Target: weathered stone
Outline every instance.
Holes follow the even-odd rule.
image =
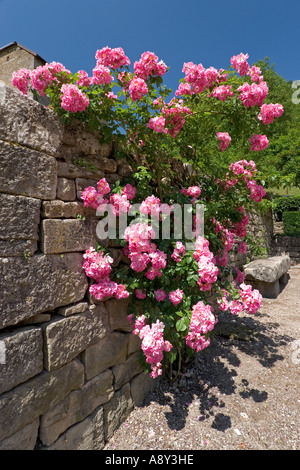
[[[132,326],[129,322],[127,318],[127,314],[129,299],[113,299],[106,300],[105,304],[110,316],[110,320],[111,330],[118,330],[130,332],[132,331]]]
[[[45,323],[50,321],[51,319],[51,313],[42,313],[35,315],[28,319],[21,322],[20,321],[20,325],[29,325]]]
[[[9,437],[28,424],[33,422],[37,417],[45,413],[61,401],[75,389],[82,387],[84,379],[84,374],[83,365],[77,360],[75,360],[65,366],[51,373],[44,372],[10,391],[0,396],[0,414],[1,418],[0,437],[0,441]]]
[[[61,155],[66,159],[70,156],[71,157],[78,156],[84,159],[87,155],[108,158],[112,151],[113,142],[107,143],[101,142],[101,137],[100,133],[96,131],[92,131],[86,126],[82,122],[73,120],[72,124],[65,125],[63,129],[62,142],[62,146],[60,150]]]
[[[0,196],[0,239],[5,240],[38,240],[39,237],[38,232],[38,227],[40,220],[40,209],[41,201],[37,199],[23,196],[15,196],[1,193]]]
[[[130,384],[125,384],[122,388],[115,392],[113,397],[110,401],[103,405],[104,411],[105,438],[105,441],[108,441],[112,436],[121,423],[126,419],[133,408],[133,404],[130,392]]]
[[[59,319],[56,318],[45,326],[44,331],[45,363],[45,368],[50,371],[54,370],[69,362],[77,356],[94,341],[101,339],[108,334],[110,329],[109,324],[108,314],[103,304],[92,306],[84,313],[73,315],[67,318]]]
[[[88,308],[88,303],[86,302],[80,302],[75,304],[66,306],[64,307],[60,307],[57,312],[59,316],[60,315],[66,317],[76,314],[85,312]]]
[[[131,334],[129,335],[128,350],[128,355],[132,354],[134,352],[140,351],[141,349],[141,345],[142,341],[139,337],[138,335]]]
[[[93,179],[100,180],[105,176],[103,171],[95,168],[94,170],[88,168],[83,165],[81,167],[80,165],[66,162],[62,162],[58,161],[58,176],[67,178],[71,179],[80,178]]]
[[[127,383],[136,375],[142,372],[142,368],[140,364],[139,357],[139,353],[137,352],[130,355],[124,363],[117,365],[115,365],[112,369],[115,379],[115,389],[117,390],[122,386]]]
[[[142,405],[142,404],[149,392],[153,390],[158,384],[159,378],[154,379],[144,372],[142,372],[134,377],[130,382],[131,392],[132,399],[134,406],[138,406]]]
[[[74,165],[81,169],[81,175],[78,177],[87,177],[87,175],[93,179],[98,179],[101,174],[114,174],[117,170],[117,164],[115,160],[111,158],[108,158],[104,155],[99,154],[95,155],[84,154],[83,156],[77,158],[72,156],[64,156],[66,163],[70,165]],[[73,175],[80,172],[73,170]],[[111,147],[102,147],[106,150]]]
[[[82,354],[82,360],[85,367],[85,373],[88,380],[109,368],[126,360],[128,343],[129,335],[115,332],[104,338],[95,344],[88,347]]]
[[[104,430],[103,409],[101,406],[100,409],[96,411],[91,415],[81,422],[73,426],[66,431],[52,446],[48,447],[48,450],[102,450],[105,444],[104,437]]]
[[[107,370],[93,379],[89,381],[79,390],[74,391],[60,403],[41,417],[40,434],[39,436],[43,444],[48,446],[53,444],[61,434],[76,423],[81,421],[94,412],[94,410],[111,399],[114,393],[112,384],[113,376],[111,370]]]
[[[276,256],[265,259],[254,260],[244,267],[245,278],[245,282],[252,285],[252,287],[258,290],[264,298],[276,298],[280,292],[281,289],[280,282],[282,278],[288,271],[291,263],[288,254],[283,256]]]
[[[42,221],[42,232],[41,249],[46,254],[69,253],[79,251],[84,251],[96,244],[96,222],[92,219],[79,220],[69,219],[65,220],[51,219],[46,219]]]
[[[132,167],[124,160],[121,161],[123,162],[118,163],[118,174],[121,176],[128,177],[132,175],[133,171]]]
[[[96,168],[106,174],[114,174],[117,170],[117,164],[115,160],[111,158],[106,158],[105,156],[99,155],[85,155],[84,158],[86,164]]]
[[[95,217],[95,210],[91,208],[85,208],[82,202],[74,201],[76,202],[65,202],[56,200],[54,201],[44,201],[42,204],[42,217],[47,218],[76,218],[91,217]]]
[[[0,443],[0,450],[15,450],[19,451],[26,450],[34,450],[37,440],[38,436],[39,424],[39,418],[36,418],[33,422],[28,424],[23,428],[18,431],[14,434],[6,439],[2,440]]]
[[[17,195],[27,196],[40,199],[49,200],[55,199],[56,195],[57,175],[57,164],[56,159],[36,151],[6,142],[0,141],[0,159],[1,163],[0,184],[0,192]]]
[[[57,198],[64,201],[74,201],[76,197],[75,187],[75,183],[73,180],[65,178],[58,178],[57,183]]]
[[[43,348],[42,333],[40,328],[25,328],[12,333],[0,334],[0,341],[5,343],[5,364],[0,364],[0,394],[10,390],[14,387],[40,373],[43,368]]]
[[[13,256],[24,256],[25,258],[33,256],[37,249],[37,240],[9,240],[0,240],[0,257]]]
[[[58,117],[50,110],[33,100],[20,94],[19,92],[6,87],[5,97],[1,104],[0,111],[0,133],[2,140],[12,142],[55,156],[61,144],[61,138],[63,131],[63,125]]]
[[[109,174],[105,175],[105,177],[107,181],[110,185],[114,185],[117,181],[122,181],[122,177],[118,174],[116,173],[114,174]]]
[[[258,259],[251,262],[244,267],[245,279],[251,281],[251,280],[258,281],[268,282],[270,283],[280,279],[282,275],[288,271],[290,267],[290,260],[289,256],[278,256],[274,257],[270,257],[266,259]]]
[[[58,307],[67,305],[82,300],[88,287],[88,282],[82,267],[82,254],[78,253],[69,253],[62,256],[56,255],[36,255],[29,259],[21,258],[0,258],[0,289],[1,293],[0,302],[0,328],[16,324],[39,313],[53,310]]]

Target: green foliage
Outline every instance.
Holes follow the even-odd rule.
[[[300,211],[292,211],[290,212],[284,212],[282,217],[283,219],[284,234],[288,236],[299,237],[300,237]]]
[[[250,252],[252,258],[262,257],[267,257],[268,253],[265,242],[262,238],[255,236],[255,237],[249,234],[247,234],[246,238],[245,236],[245,241]]]
[[[284,112],[279,120],[275,120],[272,126],[266,125],[263,133],[266,134],[269,140],[269,146],[264,150],[258,153],[256,161],[259,168],[264,177],[268,188],[285,188],[287,193],[292,186],[300,186],[300,104],[296,105],[292,100],[292,95],[294,91],[292,87],[292,82],[286,80],[275,71],[275,65],[270,63],[269,57],[259,61],[255,64],[262,69],[261,70],[269,89],[266,103],[278,103],[282,104],[284,108]]]
[[[300,197],[281,197],[274,200],[273,205],[273,209],[275,218],[278,222],[283,220],[283,213],[286,212],[296,211],[300,211]]]

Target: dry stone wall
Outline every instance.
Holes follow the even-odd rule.
[[[129,172],[123,161],[119,166],[113,156],[113,144],[101,144],[97,133],[87,132],[80,123],[71,126],[63,125],[49,109],[7,87],[0,101],[0,351],[0,450],[30,450],[34,449],[67,450],[102,449],[106,442],[135,405],[139,405],[155,382],[144,374],[139,363],[140,341],[131,333],[127,318],[128,300],[108,299],[102,302],[94,302],[88,292],[89,282],[82,268],[82,253],[96,242],[96,219],[93,211],[84,207],[80,197],[83,188],[97,183],[104,175],[111,184]],[[121,258],[119,249],[112,250],[116,265]]]

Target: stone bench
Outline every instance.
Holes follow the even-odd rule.
[[[287,254],[283,256],[276,256],[263,259],[258,259],[251,262],[244,267],[245,279],[245,283],[250,284],[261,293],[262,296],[266,298],[276,298],[284,286],[288,281],[289,277],[287,273],[290,267],[290,258]]]

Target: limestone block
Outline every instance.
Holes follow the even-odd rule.
[[[95,246],[96,240],[96,220],[90,219],[81,220],[69,219],[65,220],[51,219],[46,219],[42,221],[41,249],[46,254],[52,254],[73,252],[80,251],[84,251],[92,246]]]
[[[276,281],[280,279],[282,275],[288,271],[290,267],[290,260],[289,256],[285,255],[286,256],[278,256],[270,257],[266,259],[258,259],[251,262],[244,267],[245,279],[251,281],[251,280],[267,282],[271,283]]]
[[[6,439],[2,440],[0,443],[0,450],[34,450],[37,440],[38,436],[39,424],[39,418],[36,418],[33,422],[28,424],[23,428],[18,431],[14,434]]]
[[[85,312],[88,308],[88,303],[86,302],[78,302],[78,303],[71,305],[59,308],[57,314],[66,317],[72,315]]]
[[[133,404],[130,392],[130,385],[126,383],[123,387],[116,391],[113,397],[110,401],[103,405],[104,413],[105,437],[106,442],[110,439],[121,423],[126,419],[133,408]]]
[[[47,448],[49,450],[102,450],[105,444],[104,435],[103,409],[102,407],[84,420],[68,429],[53,445]]]
[[[100,180],[105,176],[103,171],[96,169],[92,170],[83,165],[73,164],[75,163],[62,162],[58,161],[58,176],[61,177],[70,178],[68,179],[82,178]]]
[[[60,177],[57,181],[57,197],[59,200],[68,201],[74,201],[76,197],[75,187],[75,183],[73,180],[65,178]]]
[[[143,402],[149,393],[157,386],[159,382],[159,378],[154,379],[144,372],[142,372],[134,377],[130,382],[131,392],[133,402],[134,406],[141,406]]]
[[[0,141],[0,159],[1,163],[0,184],[0,192],[17,195],[21,195],[46,200],[53,200],[56,196],[57,174],[57,163],[55,158],[33,150],[28,148],[21,147],[8,142]]]
[[[39,374],[43,368],[43,346],[41,329],[32,327],[33,328],[24,328],[10,333],[0,334],[0,341],[3,341],[5,345],[5,364],[0,364],[0,394],[5,392]]]
[[[21,321],[30,318],[36,314],[53,310],[58,307],[67,305],[82,300],[86,292],[88,285],[87,279],[82,267],[82,253],[69,253],[62,256],[58,255],[36,255],[29,259],[21,258],[0,258],[0,328],[16,324]]]
[[[94,155],[88,154],[83,154],[79,158],[74,157],[74,153],[70,156],[64,154],[65,163],[72,165],[76,165],[78,167],[82,170],[83,174],[91,174],[92,179],[97,178],[101,173],[106,174],[112,174],[116,173],[117,169],[117,165],[116,161],[112,158],[106,158],[110,155],[105,156],[106,150],[110,148],[109,144],[104,144],[104,147],[102,147],[101,152],[104,148],[104,154],[99,153]]]
[[[85,367],[85,373],[88,380],[109,368],[126,360],[128,343],[129,335],[116,332],[114,332],[109,335],[98,342],[88,347],[82,354],[82,361]]]
[[[46,201],[42,202],[42,217],[51,219],[58,218],[70,218],[95,217],[96,211],[91,208],[85,208],[82,202],[74,201],[76,202],[65,202],[58,200],[52,201]]]
[[[118,181],[122,181],[122,177],[117,173],[113,174],[109,174],[105,175],[105,177],[107,181],[110,184],[108,185],[113,185]]]
[[[37,249],[37,240],[9,240],[0,240],[0,257],[13,256],[20,256],[29,257],[33,256]]]
[[[86,156],[87,155],[108,158],[111,154],[113,145],[112,142],[106,143],[101,142],[101,134],[96,131],[92,131],[86,126],[82,122],[73,120],[72,124],[68,124],[63,126],[62,143],[60,154],[66,158],[69,156],[80,155]]]
[[[131,332],[132,330],[132,326],[129,322],[127,318],[127,311],[129,302],[129,298],[127,299],[113,299],[106,300],[105,304],[110,316],[110,320],[111,330],[117,330]]]
[[[96,341],[106,336],[110,331],[108,314],[103,304],[90,306],[84,313],[73,315],[67,318],[56,318],[44,327],[45,368],[50,371],[54,370],[69,362],[77,356],[94,341]]]
[[[114,393],[112,384],[113,378],[111,370],[107,370],[101,374],[84,384],[82,388],[71,392],[70,395],[48,412],[41,417],[40,432],[39,436],[43,444],[49,446],[53,444],[58,438],[63,433],[69,428],[78,422],[81,421],[94,412],[94,410],[111,399]]]
[[[142,341],[139,337],[138,335],[130,334],[129,336],[128,351],[128,355],[132,354],[134,352],[140,351],[141,349],[141,345]]]
[[[136,375],[142,372],[142,368],[140,364],[139,357],[139,351],[130,355],[124,363],[117,365],[115,365],[112,369],[115,379],[115,390],[119,389],[123,385],[127,383]]]
[[[31,325],[45,323],[50,321],[51,319],[51,312],[49,313],[40,313],[28,319],[21,322],[20,323],[19,325]]]
[[[9,437],[51,409],[60,402],[75,389],[82,387],[84,379],[84,372],[83,365],[77,360],[75,360],[65,366],[53,372],[44,372],[4,394],[0,396],[0,414],[1,418],[0,437],[0,442]]]
[[[96,168],[106,174],[112,174],[116,173],[117,169],[117,164],[115,160],[111,158],[107,158],[107,157],[100,154],[96,154],[98,155],[85,155],[84,158],[85,163],[86,162],[87,166],[91,166]]]
[[[132,175],[133,171],[132,167],[131,167],[125,159],[122,159],[122,160],[118,162],[118,174],[121,176],[128,177]]]
[[[39,236],[38,231],[38,227],[40,220],[40,209],[41,201],[35,198],[20,196],[16,196],[0,193],[0,239],[5,240],[38,240]]]
[[[37,102],[22,95],[17,91],[6,87],[5,97],[1,104],[0,111],[0,134],[2,139],[6,141],[12,142],[55,156],[61,145],[61,139],[63,132],[63,125],[58,117],[53,112]]]

